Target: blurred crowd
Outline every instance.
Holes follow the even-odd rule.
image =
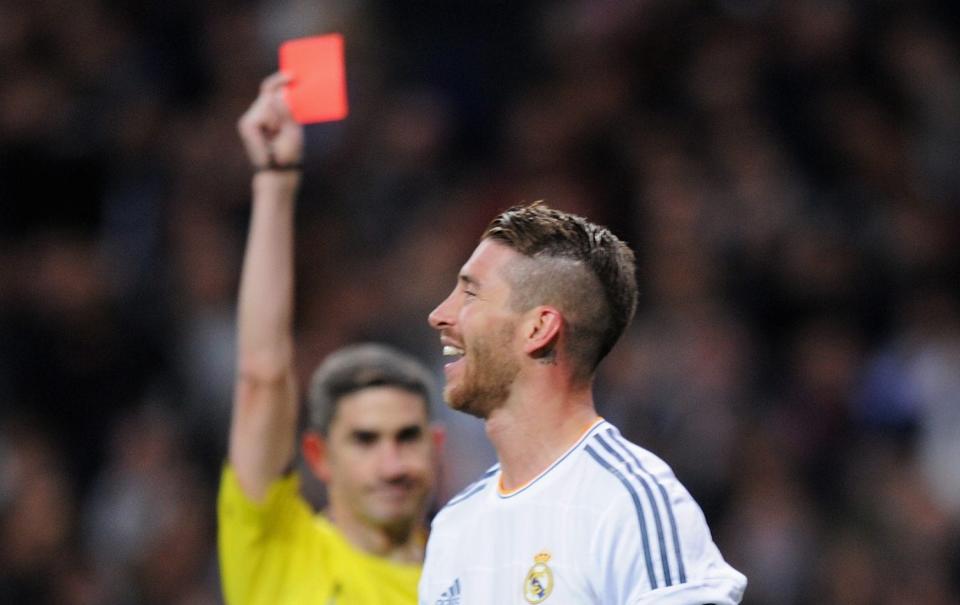
[[[276,45],[288,38],[340,30],[346,37],[351,114],[345,122],[308,127],[305,189],[298,210],[297,340],[301,381],[327,352],[358,339],[387,341],[416,353],[440,372],[440,345],[425,316],[445,295],[487,220],[510,205],[540,199],[612,226],[637,251],[642,299],[634,325],[604,364],[595,389],[601,412],[632,439],[664,457],[701,503],[726,559],[750,578],[745,604],[944,605],[960,603],[960,10],[948,0],[626,0],[496,1],[287,0],[124,2],[112,0],[0,0],[0,603],[83,605],[219,604],[213,508],[228,422],[234,363],[234,302],[249,204],[249,176],[234,124],[276,62]],[[451,433],[438,500],[458,490],[493,460],[479,423],[438,408]]]

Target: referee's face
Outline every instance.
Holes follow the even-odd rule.
[[[347,521],[380,527],[402,533],[409,530],[423,516],[434,481],[434,446],[425,403],[421,396],[396,387],[384,386],[366,388],[342,397],[328,432],[325,471],[333,517],[336,522]]]

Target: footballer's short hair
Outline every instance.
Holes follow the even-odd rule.
[[[542,304],[554,305],[562,313],[569,328],[567,333],[568,351],[580,377],[589,376],[622,335],[635,314],[638,295],[634,252],[608,229],[593,223],[580,216],[551,208],[539,201],[529,205],[513,207],[493,219],[483,234],[483,238],[503,243],[524,257],[506,267],[505,276],[511,288],[511,305],[515,310],[524,311]]]

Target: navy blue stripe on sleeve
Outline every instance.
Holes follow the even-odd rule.
[[[650,583],[651,589],[656,589],[658,585],[653,568],[650,548],[645,517],[638,493],[634,487],[627,478],[602,457],[588,444],[584,449],[590,455],[605,469],[615,476],[627,489],[631,497],[635,507],[640,527],[647,571]]]
[[[646,470],[642,464],[629,447],[631,444],[620,436],[611,428],[607,432],[612,442],[616,443],[635,463],[640,471],[646,474],[654,483],[662,495],[671,528],[673,545],[678,568],[679,582],[684,584],[686,581],[685,568],[682,555],[682,550],[680,546],[678,528],[673,509],[667,492],[665,488],[656,478],[653,474]]]
[[[669,563],[665,539],[665,535],[656,498],[647,480],[632,468],[631,464],[622,456],[604,439],[602,435],[596,435],[595,440],[618,461],[626,467],[627,472],[637,480],[643,488],[652,507],[652,515],[654,519],[656,528],[660,555],[664,576],[665,585],[670,587],[673,583]]]
[[[456,496],[447,503],[444,508],[447,508],[455,505],[482,491],[486,484],[485,482],[481,482],[468,488]]]
[[[462,490],[451,498],[443,508],[446,508],[457,504],[480,492],[488,484],[485,480],[494,475],[499,469],[499,464],[496,464],[485,472],[479,479]]]

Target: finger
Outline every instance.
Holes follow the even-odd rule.
[[[270,96],[268,100],[271,114],[281,121],[288,121],[293,119],[289,107],[286,97],[282,90],[278,90]]]
[[[290,83],[292,80],[291,76],[283,72],[277,71],[266,78],[261,82],[260,93],[262,95],[269,95],[279,90],[284,86]]]
[[[250,110],[242,116],[238,122],[238,130],[240,134],[246,137],[257,137],[265,126],[269,127],[271,123],[275,123],[277,119],[271,119],[269,113],[276,113],[272,111],[265,111],[266,108],[261,107],[257,107]]]
[[[278,91],[271,94],[261,94],[240,119],[239,124],[241,132],[253,132],[266,126],[268,128],[277,128],[284,117],[283,114],[272,101],[272,97],[281,93]]]
[[[253,116],[248,112],[241,116],[237,123],[237,129],[240,134],[245,137],[252,135],[257,130],[257,122],[254,116]]]

